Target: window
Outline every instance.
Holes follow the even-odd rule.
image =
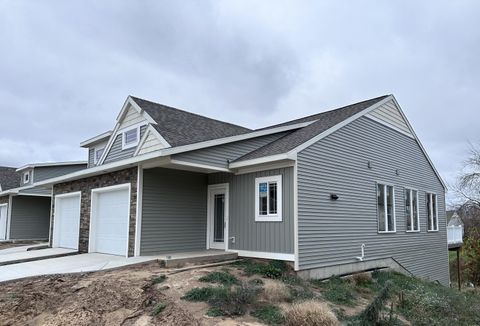
[[[427,211],[427,215],[428,221],[427,220],[428,227],[428,231],[438,231],[438,208],[437,195],[432,193],[427,193],[426,196]]]
[[[122,149],[125,149],[135,147],[139,142],[140,134],[140,130],[139,126],[134,128],[130,129],[123,132],[122,137]]]
[[[282,175],[265,177],[255,179],[255,213],[256,211],[255,221],[282,221]]]
[[[396,232],[396,224],[394,196],[394,187],[389,185],[377,184],[377,206],[378,228],[378,232]]]
[[[23,180],[24,184],[25,184],[29,183],[30,179],[30,172],[28,171],[29,172],[25,172],[23,176]]]
[[[104,153],[105,147],[100,147],[102,148],[95,148],[94,153],[94,162],[95,164],[99,162],[101,157],[102,157],[103,153]]]
[[[407,232],[416,232],[420,231],[419,222],[419,216],[418,195],[418,191],[411,189],[405,189],[405,208],[407,228]]]

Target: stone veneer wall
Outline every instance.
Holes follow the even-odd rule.
[[[91,191],[92,189],[105,187],[128,183],[131,183],[131,197],[129,233],[129,241],[128,250],[129,256],[134,256],[135,236],[136,215],[137,195],[137,167],[104,174],[54,185],[53,190],[54,195],[62,194],[81,191],[80,229],[79,240],[79,252],[88,252],[89,238],[90,213],[91,199]],[[53,234],[54,214],[54,200],[52,200],[52,213],[51,234]],[[50,245],[52,245],[52,239],[50,239]]]

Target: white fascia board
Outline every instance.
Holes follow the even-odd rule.
[[[138,155],[143,145],[148,137],[150,133],[154,134],[160,142],[164,147],[164,148],[168,148],[171,147],[170,145],[158,132],[151,124],[149,124],[142,138],[137,146],[137,149],[136,149],[134,154],[132,155],[136,156]]]
[[[284,160],[296,160],[296,157],[293,155],[288,155],[287,153],[283,153],[283,154],[272,155],[254,159],[235,162],[229,164],[229,168],[232,169],[261,164],[277,161]]]
[[[186,145],[174,147],[165,150],[165,155],[171,155],[195,150],[210,147],[216,146],[228,143],[250,139],[277,133],[301,128],[307,126],[316,121],[317,120],[312,121],[284,126],[268,129],[263,129],[258,131],[254,131],[247,133],[239,135],[222,138]]]
[[[61,166],[66,165],[64,166],[73,165],[85,165],[89,162],[85,161],[72,161],[70,162],[52,162],[38,163],[28,164],[21,167],[16,170],[16,172],[20,172],[27,169],[32,169],[38,167],[48,167]]]
[[[154,127],[150,125],[150,129],[153,134],[156,135],[156,136],[165,148],[170,148],[171,146],[168,142]]]
[[[227,168],[217,167],[215,166],[190,162],[173,159],[169,159],[171,164],[183,166],[190,167],[212,171],[223,172],[230,172],[232,171]]]
[[[80,143],[80,147],[86,148],[103,140],[110,137],[113,132],[114,131],[110,130],[101,134],[84,141]]]
[[[446,184],[440,175],[440,174],[434,165],[427,152],[417,136],[415,132],[408,119],[401,108],[399,104],[393,95],[392,94],[392,98],[394,103],[397,107],[398,108],[400,113],[406,122],[415,139],[425,156],[427,160],[436,174],[445,190],[449,190]]]

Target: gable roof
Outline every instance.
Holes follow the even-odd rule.
[[[20,186],[20,173],[16,173],[16,168],[10,167],[0,167],[0,187],[1,191],[5,191],[6,190],[15,188]]]
[[[252,130],[244,127],[214,119],[149,101],[135,97],[130,96],[132,100],[154,120],[157,124],[152,125],[159,133],[172,147],[179,146],[221,138],[243,134],[251,132]]]
[[[297,147],[316,136],[358,113],[387,98],[389,94],[376,98],[360,102],[336,109],[313,115],[294,120],[281,124],[268,127],[269,128],[310,121],[314,122],[283,137],[275,141],[257,149],[241,157],[234,161],[235,162],[260,158],[262,157],[275,155],[287,152]]]

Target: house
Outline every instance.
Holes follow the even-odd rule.
[[[323,277],[374,268],[393,267],[414,275],[448,285],[449,279],[445,205],[445,185],[393,95],[387,95],[268,127],[253,130],[130,96],[120,111],[113,129],[82,143],[88,150],[89,164],[87,169],[40,182],[37,186],[53,186],[54,206],[51,240],[53,246],[77,249],[81,252],[96,252],[128,256],[152,255],[213,249],[235,252],[240,256],[282,260],[290,262],[302,277]]]
[[[0,168],[0,183],[2,186],[0,193],[0,240],[45,240],[49,238],[49,232],[51,209],[51,197],[52,191],[51,187],[39,186],[35,186],[35,182],[41,182],[47,179],[74,172],[86,168],[86,162],[59,162],[57,163],[39,163],[26,165],[17,169],[13,168]]]

